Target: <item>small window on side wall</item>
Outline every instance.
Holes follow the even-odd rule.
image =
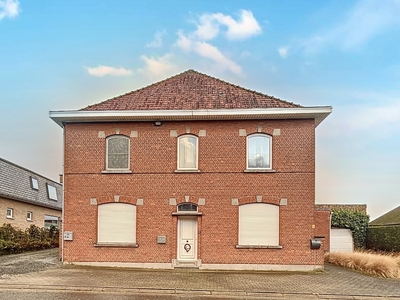
[[[198,137],[191,135],[183,135],[178,138],[178,161],[177,166],[178,170],[198,170]]]
[[[13,217],[13,209],[11,208],[7,208],[7,210],[6,217],[10,219],[14,218]]]
[[[106,170],[129,170],[129,155],[130,141],[128,137],[120,135],[115,135],[107,138],[106,143]]]
[[[27,213],[27,219],[28,221],[32,221],[33,217],[33,213],[29,211]]]
[[[48,199],[57,201],[58,199],[57,195],[57,191],[56,187],[49,184],[46,184],[47,188]]]
[[[247,137],[247,169],[255,169],[253,170],[262,169],[271,169],[271,136],[264,134],[254,134]]]
[[[31,187],[32,189],[37,190],[39,189],[38,181],[37,178],[31,177],[30,176]]]

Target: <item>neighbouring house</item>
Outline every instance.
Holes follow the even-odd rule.
[[[50,112],[50,117],[64,130],[64,205],[62,255],[63,262],[76,264],[154,268],[194,267],[206,269],[301,270],[310,270],[323,267],[324,250],[318,237],[322,230],[318,226],[329,227],[329,214],[315,210],[315,128],[332,112],[329,106],[306,107],[243,88],[192,70],[182,73],[140,89],[79,110]]]
[[[369,223],[367,238],[367,246],[369,249],[392,252],[400,252],[400,205],[392,210],[374,220]]]
[[[400,226],[400,205],[392,210],[386,213],[374,220],[369,223],[370,228],[371,227],[376,227],[395,226]]]
[[[25,229],[33,225],[40,227],[49,227],[52,225],[58,227],[62,208],[62,185],[54,181],[2,158],[0,158],[0,214],[1,224],[10,224],[21,229]]]
[[[325,246],[325,250],[332,252],[345,252],[352,253],[354,250],[354,242],[353,235],[351,229],[347,228],[341,228],[330,226],[330,231],[328,235],[330,238],[326,241]],[[316,204],[316,208],[318,211],[322,211],[343,210],[345,211],[361,213],[367,215],[367,205],[363,204]],[[325,231],[325,235],[327,235]]]

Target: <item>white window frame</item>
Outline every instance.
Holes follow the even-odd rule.
[[[185,134],[180,136],[179,136],[177,140],[177,170],[183,170],[194,171],[198,170],[198,156],[199,140],[197,136],[190,134]],[[187,137],[194,138],[196,142],[195,149],[195,167],[190,168],[180,166],[180,140]]]
[[[98,245],[136,245],[136,238],[137,210],[137,206],[129,203],[113,202],[111,203],[106,203],[98,205],[98,219],[97,242]],[[130,223],[131,227],[126,228],[128,224],[120,222],[121,218],[116,211],[118,211],[118,210],[127,213],[132,212]],[[101,221],[105,216],[108,217],[112,216],[112,219],[117,221],[115,224],[108,222],[105,227]],[[110,231],[116,233],[111,240],[106,236],[110,236]],[[110,207],[114,205],[113,210],[115,211],[110,212]],[[121,233],[125,233],[122,237],[121,241]],[[119,209],[116,210],[115,207]],[[105,231],[109,231],[108,233]]]
[[[251,170],[272,170],[272,138],[270,135],[261,133],[256,133],[254,134],[248,135],[246,138],[246,169]],[[269,167],[250,167],[249,164],[249,154],[250,140],[254,137],[263,137],[269,140],[269,147],[268,151],[269,151],[268,155],[269,161]]]
[[[32,189],[37,190],[39,190],[39,186],[38,179],[33,177],[30,177],[31,185]]]
[[[32,221],[33,219],[33,212],[29,211],[27,213],[27,221]]]
[[[13,219],[14,215],[13,212],[13,208],[7,208],[6,217],[6,218],[11,219]]]
[[[58,201],[57,188],[54,186],[47,183],[46,182],[47,194],[49,199],[54,201]]]
[[[54,227],[59,228],[59,217],[56,216],[46,215],[44,217],[44,227],[46,228],[50,228],[52,226],[56,226]],[[45,222],[47,221],[51,221],[49,225],[49,222]],[[55,221],[56,221],[56,223],[52,222]]]
[[[124,135],[112,135],[106,138],[106,170],[111,171],[123,171],[130,170],[130,138]],[[128,141],[128,152],[127,167],[125,168],[110,168],[109,165],[108,161],[109,159],[109,145],[108,145],[110,140],[117,138],[124,139]]]
[[[265,203],[251,203],[247,204],[239,205],[238,222],[238,246],[245,246],[249,247],[253,246],[257,247],[279,247],[279,213],[280,207],[277,205]],[[256,212],[257,216],[252,215]],[[273,227],[274,231],[269,230]],[[245,234],[250,232],[250,235]]]

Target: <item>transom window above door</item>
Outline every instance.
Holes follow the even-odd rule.
[[[106,139],[106,169],[109,170],[129,170],[129,162],[130,142],[129,138],[125,136],[121,135],[113,135]]]
[[[178,170],[198,170],[198,137],[191,135],[183,135],[178,138],[178,159],[177,166]]]
[[[183,204],[179,204],[177,208],[178,211],[192,211],[197,212],[198,210],[198,208],[196,204],[190,203],[181,203]]]
[[[271,136],[264,134],[254,134],[247,137],[247,166],[246,164],[247,169],[255,169],[253,170],[262,169],[271,169],[271,140],[272,140]]]

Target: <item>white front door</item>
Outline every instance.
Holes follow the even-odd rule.
[[[178,260],[195,261],[197,258],[197,217],[179,217],[178,222],[178,251],[177,256]]]

